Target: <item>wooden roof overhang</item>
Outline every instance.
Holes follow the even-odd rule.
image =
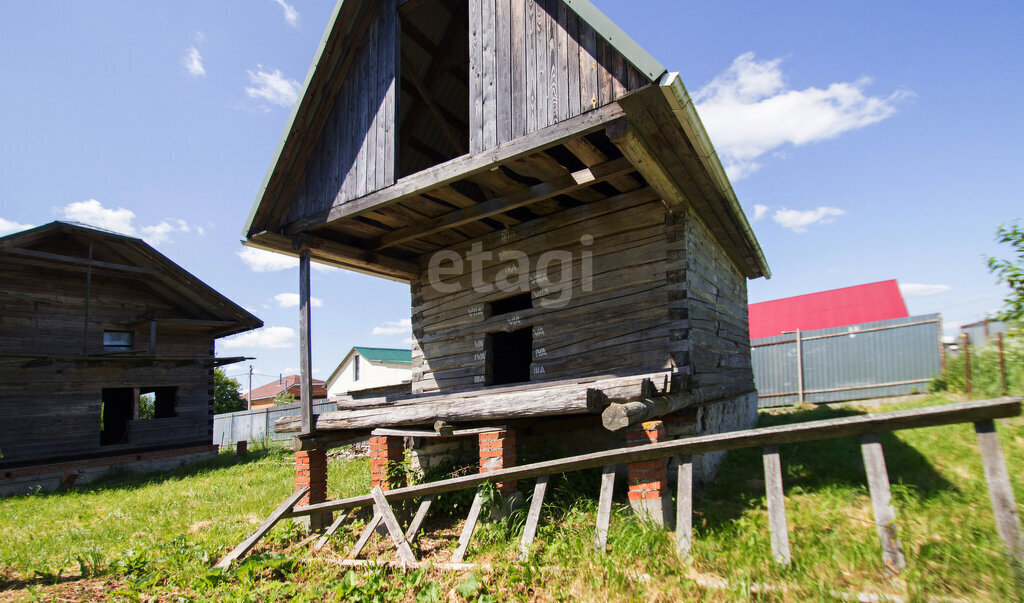
[[[661,86],[653,85],[606,106],[481,153],[459,157],[399,180],[392,186],[282,225],[277,232],[256,232],[245,244],[292,255],[309,248],[313,260],[398,281],[413,281],[431,253],[535,218],[616,196],[626,203],[664,199],[669,205],[687,203],[716,236],[741,272],[749,278],[769,275],[761,251],[737,203],[708,166],[718,160],[707,155],[686,128]]]

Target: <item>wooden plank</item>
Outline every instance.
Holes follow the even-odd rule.
[[[763,455],[764,471],[771,546],[773,555],[778,562],[783,565],[789,565],[791,560],[785,509],[785,501],[783,489],[780,458],[777,445],[764,446]]]
[[[381,514],[375,510],[373,515],[365,527],[360,537],[349,553],[348,558],[353,559],[357,558],[381,522],[383,518]],[[370,497],[372,501],[372,494]]]
[[[549,479],[549,475],[542,475],[537,478],[521,541],[520,548],[521,554],[519,559],[525,559],[528,555],[537,530]]]
[[[511,24],[510,39],[511,83],[510,94],[512,103],[511,110],[512,129],[510,140],[524,136],[527,132],[527,118],[528,110],[527,81],[526,14],[526,4],[533,0],[511,0]]]
[[[383,491],[379,484],[372,488],[371,493],[375,501],[378,512],[382,517],[385,524],[395,546],[399,557],[401,561],[407,564],[415,564],[417,561],[409,545],[397,519],[390,505],[384,496]]]
[[[693,500],[692,455],[683,455],[679,460],[677,472],[677,497],[676,520],[676,547],[678,555],[682,558],[689,557],[692,546],[692,506]]]
[[[405,533],[406,540],[411,543],[415,540],[430,507],[434,499],[434,495],[429,495],[424,497],[419,506],[416,513],[413,518]]]
[[[923,408],[854,416],[707,435],[626,448],[615,449],[522,465],[481,474],[475,474],[391,490],[386,493],[389,501],[402,500],[478,486],[488,480],[496,482],[521,479],[591,468],[665,458],[671,456],[821,440],[867,434],[1019,416],[1021,412],[1021,399],[1017,397],[957,403]],[[372,505],[372,498],[366,495],[311,505],[295,510],[290,516]]]
[[[483,103],[484,64],[482,49],[482,22],[483,0],[469,0],[469,57],[470,61],[469,88],[470,125],[469,132],[470,154],[476,154],[482,150],[484,111]]]
[[[898,537],[894,510],[891,504],[891,496],[890,485],[881,444],[876,434],[866,434],[861,437],[861,448],[869,490],[872,502],[876,527],[883,552],[883,562],[894,575],[907,567]]]
[[[483,110],[482,117],[483,121],[481,130],[482,138],[479,150],[493,149],[498,144],[497,137],[497,118],[496,79],[504,76],[496,72],[495,22],[496,0],[480,0],[482,8],[481,13],[481,24],[482,82],[482,104]]]
[[[313,393],[311,355],[311,306],[310,283],[310,249],[304,249],[300,252],[299,265],[299,332],[300,366],[300,383],[301,401],[300,406],[301,420],[300,435],[310,435],[314,430],[312,406],[313,402]]]
[[[568,174],[553,180],[518,190],[502,197],[498,197],[469,208],[463,208],[437,218],[388,233],[373,241],[370,246],[377,250],[401,244],[405,242],[504,212],[577,190],[622,174],[632,172],[632,165],[624,158],[619,158],[594,167]]]
[[[159,274],[154,270],[149,268],[75,257],[59,254],[35,250],[12,247],[3,248],[2,253],[34,258],[43,259],[50,261],[67,263],[126,272],[153,276]]]
[[[381,188],[390,186],[395,182],[397,165],[397,129],[398,59],[400,52],[400,24],[397,10],[391,9],[384,12],[388,15],[387,30],[389,37],[385,51],[384,60],[387,68],[384,83],[386,89],[384,122],[385,136],[383,180]]]
[[[439,563],[434,561],[418,562],[412,565],[408,565],[398,561],[393,561],[350,559],[326,558],[326,562],[343,567],[364,568],[376,568],[382,566],[386,566],[407,569],[431,568],[432,569],[446,571],[467,571],[491,568],[486,564],[482,565],[473,563]]]
[[[494,23],[495,33],[495,69],[492,76],[495,80],[496,97],[496,144],[508,142],[513,138],[512,112],[513,108],[513,77],[511,40],[512,16],[511,0],[496,0],[495,5]]]
[[[615,465],[605,465],[602,471],[602,475],[598,508],[597,513],[594,546],[599,552],[604,553],[606,549],[612,502],[614,492],[615,472]]]
[[[993,421],[989,419],[975,422],[975,428],[996,523],[997,530],[1005,545],[1008,555],[1019,564],[1024,564],[1024,538],[1022,534],[1021,525],[1008,472]]]
[[[580,56],[579,33],[580,21],[578,15],[571,9],[567,9],[567,46],[566,50],[567,56],[566,68],[568,72],[568,83],[567,94],[568,110],[567,117],[575,117],[581,113],[580,70]]]
[[[426,193],[437,188],[490,170],[512,160],[539,152],[564,142],[602,129],[609,123],[623,116],[622,108],[614,103],[600,109],[545,129],[528,138],[520,138],[488,150],[453,159],[401,179],[392,186],[357,199],[346,202],[337,198],[331,209],[313,213],[290,223],[285,229],[286,234],[294,234],[345,218],[351,218],[366,212],[378,210],[391,204]]]
[[[549,78],[550,68],[548,61],[547,14],[545,8],[545,0],[533,0],[535,7],[533,24],[532,22],[536,57],[536,62],[533,74],[536,80],[536,129],[540,130],[550,125],[550,106],[549,97],[550,89]]]
[[[535,0],[525,0],[524,44],[526,53],[525,70],[526,134],[532,133],[538,130],[538,104],[537,89],[538,85],[537,66],[538,55],[536,29],[536,14],[539,9]]]
[[[459,539],[457,550],[452,554],[451,562],[456,563],[461,563],[464,559],[474,531],[480,516],[483,499],[482,489],[478,489],[473,499],[469,513]]]
[[[238,545],[215,566],[219,568],[228,568],[232,561],[236,560],[248,553],[279,520],[285,516],[309,490],[309,487],[304,487],[295,491],[278,506],[257,528],[251,535]]]
[[[569,63],[567,34],[569,10],[563,0],[553,0],[553,10],[557,11],[557,23],[553,23],[554,34],[556,41],[553,56],[553,63],[557,76],[556,90],[557,94],[555,121],[562,121],[572,116],[572,112],[569,106],[569,72],[572,68]]]
[[[472,428],[462,429],[453,429],[450,433],[444,434],[434,430],[398,429],[380,428],[372,430],[371,435],[376,436],[416,437],[425,438],[452,437],[458,437],[470,435],[476,435],[506,429],[506,426],[495,426],[491,427]]]
[[[581,109],[584,114],[599,107],[598,97],[599,93],[598,76],[598,53],[597,36],[595,30],[581,18],[579,22],[581,43],[580,50],[580,73]]]
[[[332,535],[333,536],[351,513],[350,510],[346,510],[339,513],[337,517],[324,533],[317,541],[312,548],[312,551],[320,551],[327,543]]]

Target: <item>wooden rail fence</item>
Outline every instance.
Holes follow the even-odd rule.
[[[677,552],[683,557],[689,554],[692,541],[692,454],[761,446],[763,453],[771,548],[778,563],[789,564],[791,557],[786,520],[779,445],[859,435],[883,562],[894,574],[906,566],[898,538],[888,476],[878,434],[899,430],[970,422],[974,424],[998,533],[1017,572],[1024,564],[1024,538],[1005,461],[995,431],[994,419],[1018,416],[1021,412],[1020,397],[968,402],[908,410],[862,415],[709,435],[562,458],[384,491],[377,486],[367,495],[298,507],[294,506],[305,492],[298,489],[260,525],[258,529],[217,564],[225,568],[244,555],[281,519],[331,511],[341,513],[312,548],[320,550],[355,509],[372,506],[375,513],[347,558],[350,565],[366,563],[356,559],[379,524],[383,521],[398,553],[398,565],[412,567],[420,565],[409,545],[414,540],[436,494],[477,487],[477,491],[451,563],[433,565],[440,568],[468,568],[463,562],[483,505],[482,483],[538,477],[521,541],[521,554],[526,557],[534,540],[550,475],[603,466],[594,544],[602,552],[607,541],[616,465],[679,456],[676,527]],[[391,508],[392,502],[421,498],[417,512],[404,532]]]

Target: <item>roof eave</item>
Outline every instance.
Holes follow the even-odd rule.
[[[755,257],[760,275],[771,279],[771,272],[759,243],[755,236],[717,154],[691,99],[677,72],[664,74],[659,83],[660,88],[669,103],[673,113],[699,153],[699,158],[716,186],[723,195],[730,207],[731,212],[742,232],[746,243]]]

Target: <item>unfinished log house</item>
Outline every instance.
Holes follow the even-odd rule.
[[[50,487],[76,480],[82,484],[110,467],[151,469],[169,467],[212,454],[213,367],[242,359],[214,357],[214,339],[263,326],[261,321],[185,271],[141,240],[74,224],[56,222],[0,238],[0,433],[0,494]]]
[[[302,367],[309,380],[309,260],[410,283],[413,336],[413,397],[386,399],[313,417],[308,407],[300,418],[280,421],[278,431],[297,431],[300,469],[317,460],[330,441],[376,429],[376,464],[401,458],[395,427],[442,426],[495,429],[479,436],[484,469],[515,461],[517,440],[519,456],[535,456],[544,444],[578,449],[621,445],[627,426],[644,438],[665,436],[665,416],[669,436],[750,427],[757,412],[748,341],[746,279],[769,275],[767,264],[682,83],[586,0],[346,0],[338,3],[290,123],[244,230],[247,245],[300,257]],[[664,469],[645,476],[663,482]],[[321,498],[316,484],[306,501]],[[443,449],[455,449],[448,435]]]

